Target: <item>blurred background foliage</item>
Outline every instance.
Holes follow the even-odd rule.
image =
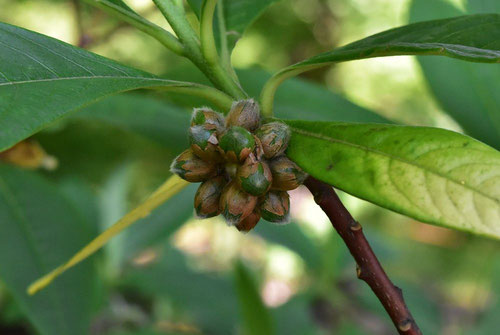
[[[105,99],[52,126],[25,143],[42,168],[35,170],[17,161],[0,163],[0,331],[1,335],[44,334],[146,335],[171,334],[392,334],[391,322],[368,287],[354,277],[355,263],[305,188],[292,192],[293,223],[282,228],[262,221],[251,234],[241,234],[218,219],[198,221],[193,218],[192,199],[196,188],[190,187],[107,245],[102,252],[80,265],[33,299],[23,293],[28,283],[57,265],[136,205],[169,175],[169,163],[187,144],[185,133],[191,108],[206,103],[197,99],[145,92],[137,92]],[[436,126],[466,132],[499,149],[500,107],[500,73],[497,66],[461,63],[452,59],[417,59],[413,57],[392,57],[343,63],[326,70],[310,72],[283,85],[277,95],[277,114],[282,117],[322,120],[389,122]],[[407,302],[425,334],[495,334],[500,310],[500,245],[494,241],[423,224],[343,194],[347,207],[365,227],[366,233],[390,277],[403,289]],[[270,73],[292,63],[377,32],[411,22],[481,12],[500,12],[498,0],[315,0],[281,0],[273,4],[252,25],[237,45],[232,60],[247,91],[255,96]],[[173,55],[151,38],[76,0],[0,0],[0,20],[48,35],[125,63],[169,78],[203,81],[201,74],[185,61]],[[154,22],[168,27],[150,0],[134,0],[127,3]]]

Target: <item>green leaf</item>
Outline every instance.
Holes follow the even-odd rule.
[[[109,95],[140,88],[152,88],[199,95],[209,99],[214,98],[225,107],[231,103],[231,99],[219,91],[199,85],[162,79],[151,74],[127,67],[110,60],[59,41],[36,33],[6,24],[0,22],[0,86],[0,151],[8,148],[17,142],[46,127],[54,121],[65,116],[70,112]]]
[[[137,224],[131,227],[125,232],[124,239],[126,247],[125,254],[126,259],[136,256],[141,251],[148,247],[165,243],[193,214],[193,201],[198,185],[192,184],[187,187],[150,214],[147,219],[143,219],[137,222]]]
[[[64,177],[58,184],[58,188],[68,201],[70,201],[74,209],[78,211],[89,231],[91,236],[97,235],[99,231],[98,222],[99,224],[99,215],[97,207],[97,200],[90,184],[79,178],[75,177]]]
[[[419,57],[418,59],[431,89],[442,108],[458,122],[468,134],[500,150],[500,93],[500,66],[490,66],[486,64],[472,64],[450,59]],[[412,21],[435,19],[465,14],[453,6],[448,1],[438,0],[419,0],[413,2],[410,16]],[[467,13],[472,14],[482,13],[488,11],[500,13],[500,2],[496,0],[488,0],[484,1],[469,1],[467,7]]]
[[[278,1],[279,0],[218,0],[223,2],[225,27],[227,36],[229,40],[229,44],[231,48],[242,35],[249,25],[250,26],[268,6]],[[199,17],[200,14],[203,0],[188,0],[188,1]],[[216,28],[218,23],[217,21]]]
[[[272,101],[277,87],[285,80],[300,73],[338,62],[377,57],[401,55],[441,55],[475,62],[494,63],[500,63],[500,14],[482,14],[478,15],[470,15],[447,19],[421,22],[389,30],[369,37],[329,52],[318,55],[299,63],[286,68],[274,76],[268,83],[262,93],[262,101],[264,113],[269,115],[272,110]]]
[[[280,118],[331,121],[358,122],[392,123],[392,122],[372,111],[368,110],[353,103],[343,96],[328,89],[321,85],[299,78],[293,78],[283,84],[276,96],[275,105],[275,115]],[[258,67],[248,69],[238,69],[236,72],[240,80],[243,87],[250,97],[258,97],[262,88],[272,75]],[[201,74],[188,71],[187,67],[177,67],[169,71],[167,75],[177,80],[198,82],[203,83],[203,78]],[[199,99],[191,99],[187,100],[185,96],[174,96],[175,104],[192,108],[200,105]]]
[[[351,102],[341,95],[331,91],[321,85],[298,78],[293,78],[282,85],[275,99],[275,113],[276,117],[290,119],[302,119],[320,121],[366,122],[381,123],[392,123],[389,120],[373,112]],[[262,69],[252,68],[253,69],[239,70],[237,72],[243,86],[250,96],[258,96],[262,88],[271,75]]]
[[[65,260],[90,239],[90,233],[78,211],[74,209],[69,201],[54,186],[35,174],[0,164],[0,239],[0,278],[7,286],[22,310],[37,330],[43,335],[66,334],[84,335],[88,334],[96,292],[95,287],[96,274],[92,262],[86,262],[59,280],[51,287],[33,298],[26,295],[26,287],[34,280]]]
[[[190,122],[190,113],[186,110],[174,105],[148,96],[136,94],[127,94],[106,98],[76,113],[72,114],[71,119],[96,121],[115,126],[127,131],[139,134],[145,137],[153,140],[164,146],[177,149],[188,146],[187,134],[186,129],[188,129]]]
[[[237,262],[235,266],[235,280],[236,290],[238,297],[241,317],[243,322],[244,331],[242,332],[246,335],[258,334],[267,335],[275,334],[275,330],[272,318],[270,312],[264,305],[261,299],[258,288],[249,271],[241,262]]]
[[[422,221],[492,237],[500,238],[500,153],[494,149],[469,137],[442,129],[432,128],[369,124],[354,124],[327,122],[286,121],[292,129],[293,135],[287,153],[294,160],[306,171],[316,178],[358,197]]]

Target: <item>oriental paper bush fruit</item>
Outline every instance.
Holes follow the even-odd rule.
[[[231,68],[231,55],[235,42],[234,33],[240,34],[271,1],[221,0],[153,0],[173,30],[168,31],[142,17],[121,0],[86,0],[156,39],[175,54],[192,62],[208,78],[209,85],[165,79],[19,27],[0,22],[0,151],[4,151],[83,107],[108,96],[136,89],[151,89],[183,94],[203,99],[215,109],[229,114],[226,118],[210,108],[195,108],[188,133],[190,145],[172,164],[173,175],[147,199],[84,247],[66,262],[31,285],[28,292],[33,294],[45,287],[64,272],[96,252],[112,238],[134,223],[152,221],[148,215],[178,193],[191,182],[200,184],[194,200],[195,213],[202,219],[221,215],[240,231],[250,231],[262,219],[277,223],[287,222],[290,210],[288,191],[300,185],[309,174],[316,179],[362,199],[421,221],[500,239],[500,155],[497,150],[463,135],[434,128],[397,126],[380,116],[342,102],[339,96],[332,105],[317,103],[322,90],[301,85],[299,91],[283,86],[280,99],[273,99],[283,81],[307,71],[342,62],[375,57],[406,55],[445,56],[473,62],[492,63],[492,69],[500,63],[500,15],[494,13],[463,16],[417,23],[392,29],[313,57],[278,71],[263,85],[252,90],[254,96],[260,88],[259,101],[248,99],[251,83]],[[22,214],[4,187],[0,187],[1,204],[8,215],[0,216],[5,238],[1,254],[6,256],[0,264],[2,279],[20,306],[40,310],[34,324],[45,324],[38,332],[43,335],[63,334],[58,324],[72,330],[73,317],[59,312],[60,322],[54,322],[52,315],[45,318],[50,296],[55,297],[54,291],[33,299],[24,294],[25,285],[54,263],[44,263],[45,251],[38,255],[31,246],[11,252],[25,241],[37,241],[51,235],[40,229],[23,229],[28,225],[42,226],[38,213],[28,207]],[[489,103],[483,104],[487,117],[477,123],[464,123],[462,117],[454,117],[470,135],[480,136],[486,133],[487,144],[499,148],[498,125],[495,121],[495,99],[484,99],[489,89],[496,94],[495,86],[473,77],[485,94],[476,95]],[[149,113],[135,113],[133,123],[121,108],[113,106],[92,114],[92,118],[107,117],[112,124],[130,123],[133,131],[144,130]],[[159,126],[162,141],[176,142],[180,119],[175,119],[168,108],[161,109],[166,122],[152,122],[145,133],[153,138]],[[47,228],[67,234],[60,216],[54,215],[54,220],[47,219]],[[53,197],[35,196],[40,208],[53,208],[47,205],[63,203]],[[482,112],[468,108],[454,114],[477,120]],[[445,88],[450,81],[447,75],[435,85],[447,96]],[[61,255],[75,250],[65,248],[64,243],[50,252]],[[462,90],[475,91],[466,80],[457,80]],[[14,184],[4,171],[6,184],[12,184],[15,191],[25,178]],[[275,102],[280,114],[286,121],[273,118]],[[0,155],[2,161],[13,161],[11,153]],[[31,263],[46,265],[28,270]],[[273,332],[260,330],[248,333],[269,334]],[[249,324],[261,326],[263,318]],[[85,243],[75,238],[71,245]],[[28,186],[29,194],[38,187]],[[32,255],[36,262],[30,262],[27,255]]]
[[[195,196],[194,205],[198,218],[209,218],[222,214],[228,224],[234,226],[241,231],[249,231],[257,224],[261,217],[271,222],[278,223],[288,223],[290,205],[287,191],[295,189],[303,183],[307,174],[284,155],[289,142],[291,133],[287,125],[280,122],[273,122],[261,125],[261,118],[258,104],[253,99],[235,101],[225,121],[222,115],[207,108],[194,109],[189,134],[191,147],[176,158],[172,165],[172,172],[190,182],[202,182]]]

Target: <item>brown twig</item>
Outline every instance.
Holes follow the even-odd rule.
[[[361,225],[354,219],[342,203],[332,187],[310,176],[304,184],[311,192],[314,196],[315,202],[319,205],[329,218],[333,226],[344,241],[357,264],[357,274],[358,278],[366,282],[381,302],[400,334],[409,335],[413,335],[422,334],[406,305],[401,290],[390,281],[370,246],[363,233]]]

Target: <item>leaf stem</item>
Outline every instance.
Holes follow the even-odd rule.
[[[246,94],[243,90],[224,69],[219,62],[211,64],[206,60],[201,48],[199,39],[195,31],[193,30],[183,12],[174,4],[173,0],[153,0],[156,5],[170,24],[184,46],[186,50],[185,54],[207,77],[216,87],[232,96],[235,99],[242,99],[246,97]]]
[[[311,66],[294,69],[286,68],[281,71],[277,73],[267,81],[262,90],[260,100],[261,101],[262,113],[264,117],[273,117],[273,108],[275,95],[278,88],[284,81],[301,73],[307,71],[308,71],[321,66],[314,65],[316,66]]]
[[[149,35],[156,39],[166,47],[178,55],[185,56],[185,52],[184,47],[176,37],[167,31],[160,27],[145,19],[130,9],[130,10],[106,0],[83,0],[88,3],[102,9],[108,13],[126,22]]]
[[[313,178],[309,177],[304,184],[312,193],[316,202],[326,214],[334,227],[344,241],[357,264],[357,274],[358,278],[366,282],[370,287],[384,307],[396,327],[399,334],[410,335],[419,335],[421,332],[405,303],[401,290],[393,284],[386,274],[370,246],[363,233],[361,225],[355,220],[344,206],[331,186]]]
[[[219,58],[215,41],[214,37],[213,26],[214,14],[215,10],[218,0],[205,0],[202,5],[200,22],[200,26],[201,46],[202,52],[207,62],[212,66],[219,62]]]
[[[217,13],[218,23],[220,38],[220,50],[222,63],[225,68],[229,71],[236,77],[234,70],[231,65],[231,56],[229,52],[227,34],[226,23],[224,13],[224,1],[222,0],[218,2],[217,9]]]
[[[181,190],[189,184],[174,174],[152,194],[148,199],[126,215],[98,236],[73,256],[70,260],[30,285],[27,290],[29,295],[33,295],[47,286],[55,279],[67,270],[79,263],[93,254],[108,242],[112,238],[139,220],[148,216],[150,212],[181,191]]]

